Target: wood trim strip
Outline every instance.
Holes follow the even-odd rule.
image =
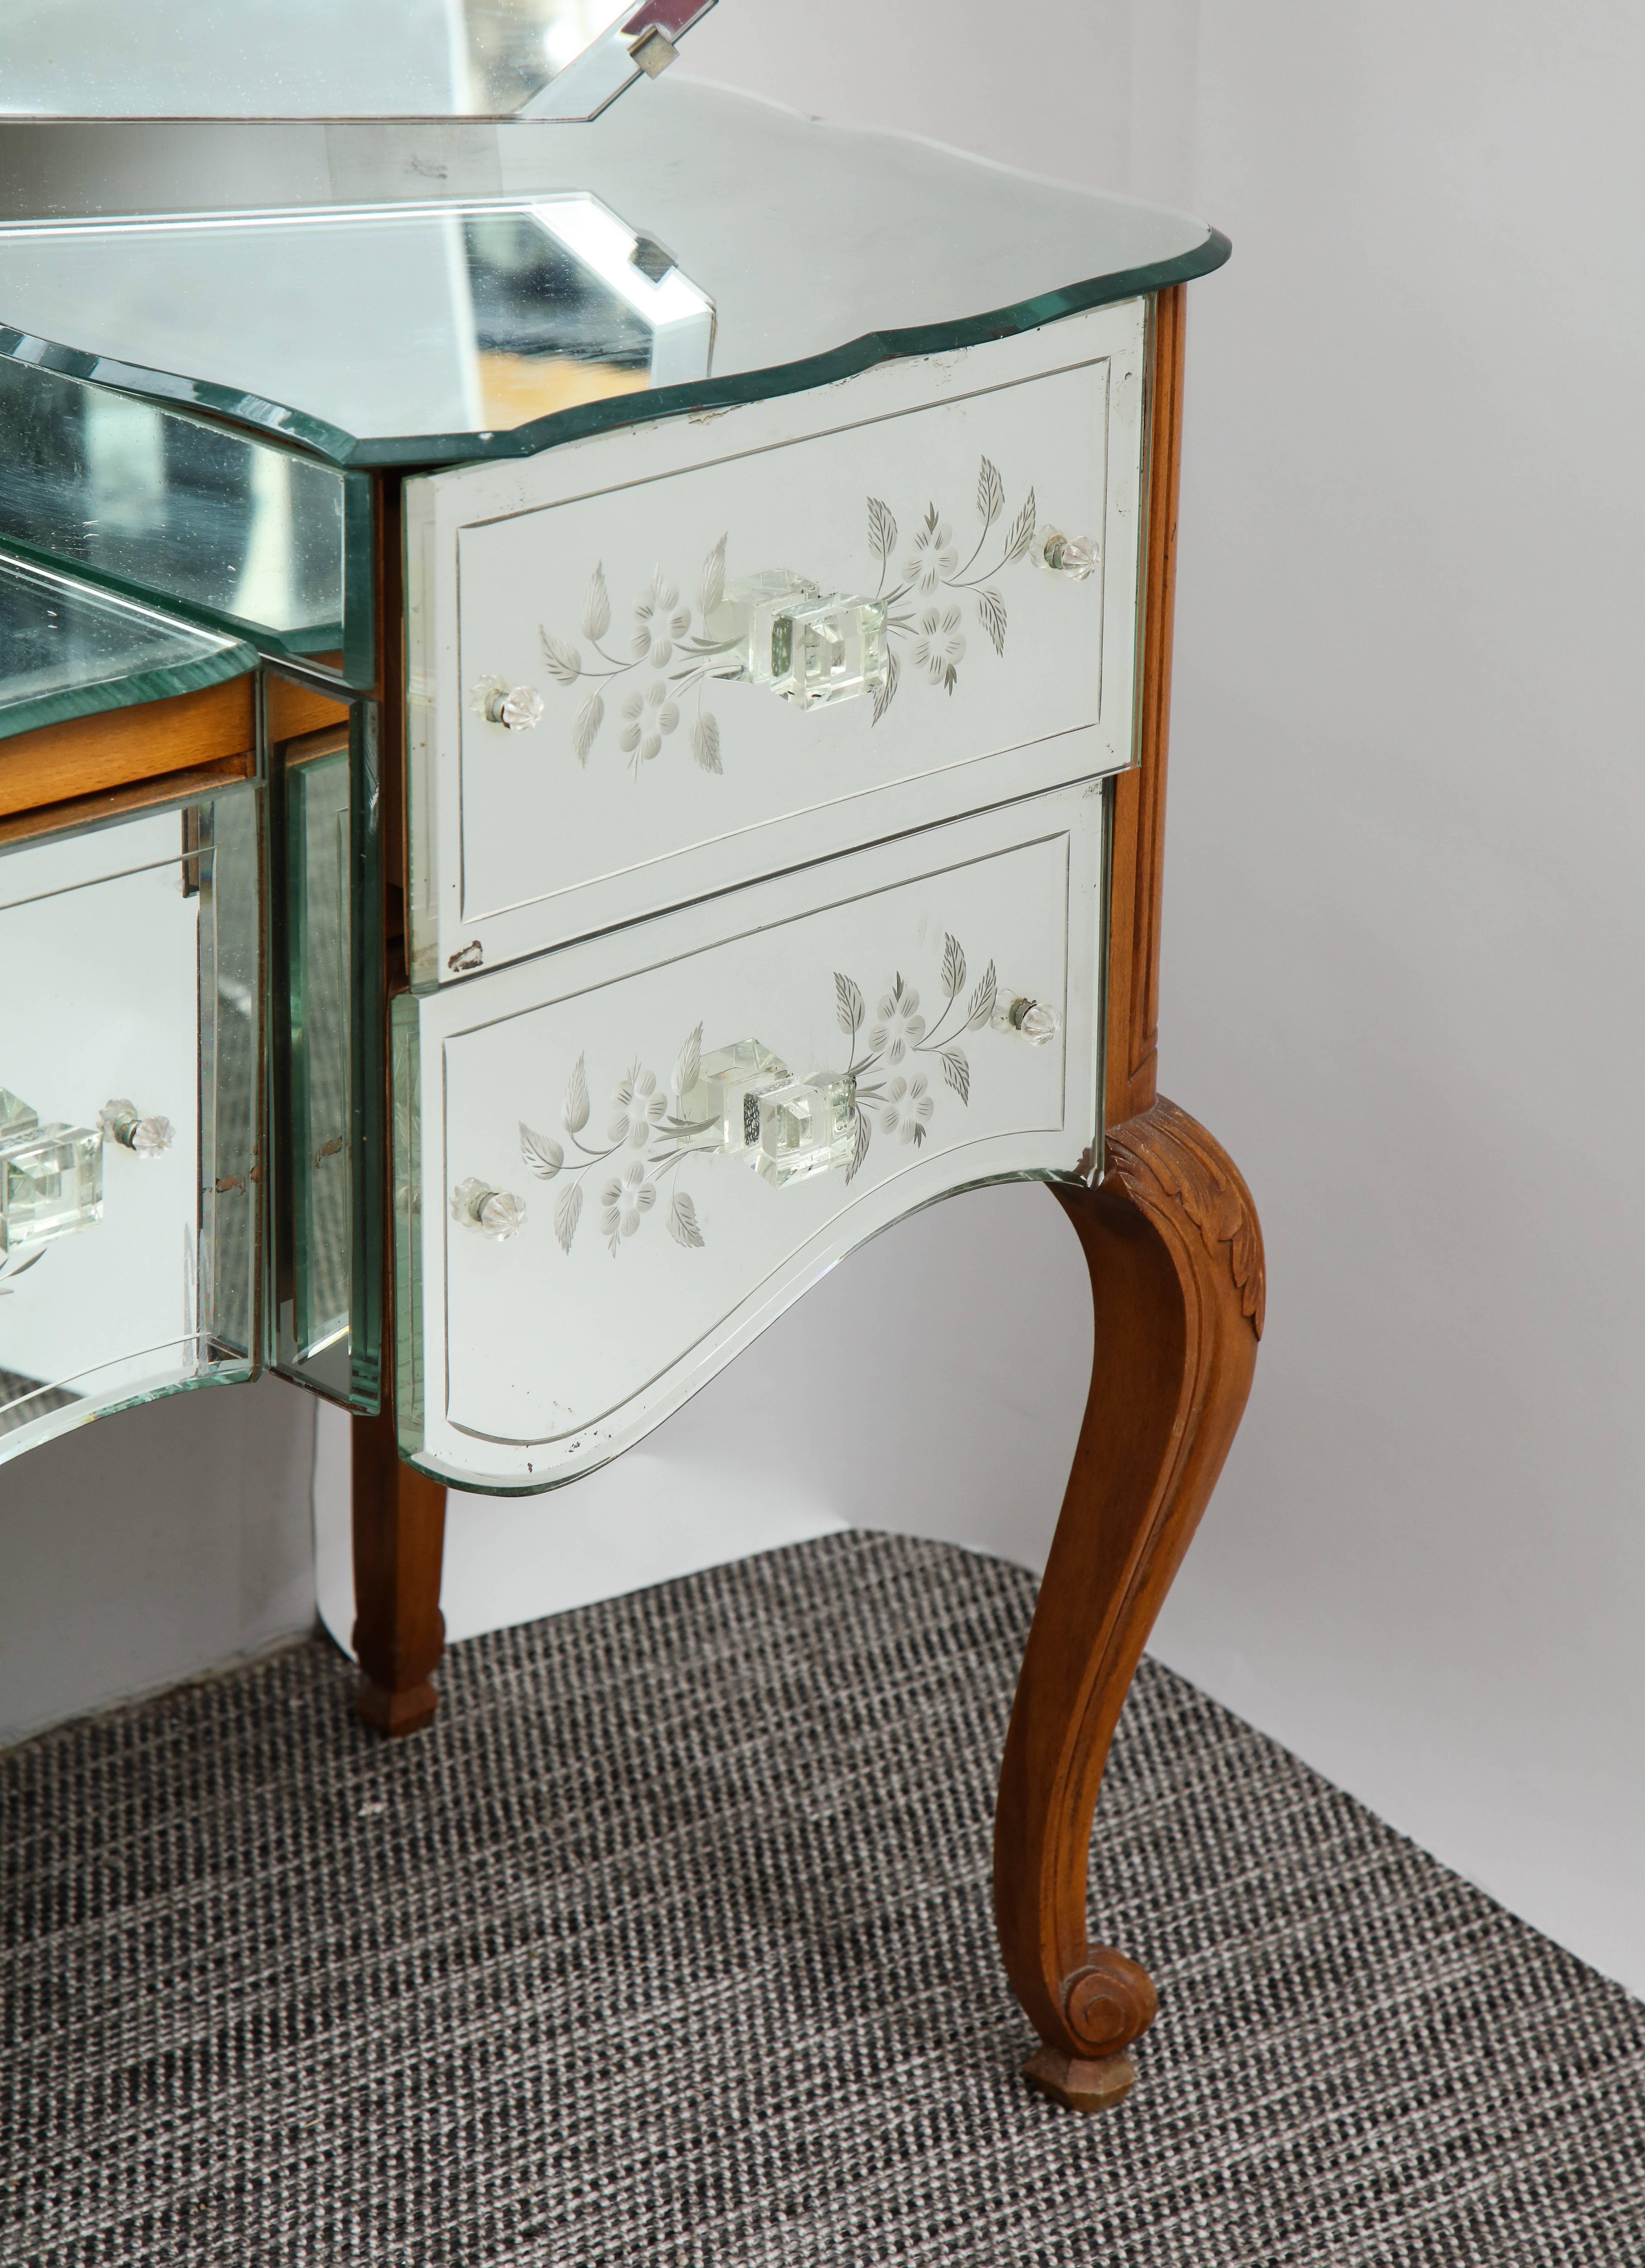
[[[155,806],[183,802],[254,776],[254,761],[250,750],[219,762],[169,773],[108,791],[50,804],[0,819],[0,848],[40,836],[98,823]]]
[[[1110,1128],[1152,1108],[1156,1098],[1162,902],[1185,337],[1185,291],[1178,284],[1157,294],[1152,324],[1147,544],[1144,563],[1137,765],[1116,780],[1111,877],[1105,1112]]]
[[[83,797],[140,780],[248,755],[254,748],[254,676],[247,675],[149,703],[71,718],[0,740],[0,814],[15,814]]]

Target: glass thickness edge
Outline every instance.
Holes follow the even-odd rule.
[[[129,393],[202,410],[291,440],[341,468],[405,467],[513,459],[601,431],[699,409],[735,406],[830,384],[888,361],[950,351],[1034,329],[1063,317],[1163,290],[1213,272],[1228,261],[1233,247],[1225,234],[1210,228],[1204,243],[1170,260],[1070,284],[996,310],[935,323],[867,333],[834,349],[789,363],[580,404],[482,439],[476,432],[361,438],[309,414],[219,385],[113,360],[0,327],[0,356]]]
[[[422,1209],[420,1139],[420,1000],[408,993],[397,994],[390,1003],[389,1028],[393,1111],[391,1175],[393,1193],[394,1249],[393,1309],[395,1347],[395,1414],[399,1453],[408,1460],[420,1457],[424,1445],[424,1390]]]
[[[38,727],[89,715],[108,712],[206,688],[249,673],[257,666],[257,655],[250,646],[234,643],[218,653],[170,664],[159,665],[105,680],[22,700],[0,709],[0,741]]]

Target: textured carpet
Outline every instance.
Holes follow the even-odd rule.
[[[1017,2077],[1029,2038],[997,1964],[987,1890],[992,1790],[1033,1587],[1019,1571],[938,1545],[859,1535],[828,1538],[453,1649],[435,1730],[388,1748],[351,1720],[349,1668],[319,1644],[41,1739],[0,1759],[5,1949],[0,1977],[0,2261],[439,2267],[440,2264],[992,2268],[1404,2264],[1645,2264],[1645,2008],[1502,1912],[1276,1747],[1157,1665],[1145,1665],[1116,1744],[1094,1860],[1102,1932],[1151,1967],[1163,2002],[1127,2104],[1086,2121],[1041,2101]]]

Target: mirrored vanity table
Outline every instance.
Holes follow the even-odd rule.
[[[1091,1395],[1023,1668],[1000,1785],[995,1891],[1004,1960],[1040,2042],[1028,2075],[1076,2109],[1118,2100],[1156,1999],[1140,1967],[1087,1937],[1087,1852],[1103,1759],[1133,1668],[1238,1425],[1264,1316],[1261,1237],[1245,1184],[1213,1138],[1155,1092],[1156,1005],[1185,286],[1228,252],[1203,225],[660,75],[697,8],[607,23],[505,123],[491,80],[454,115],[349,121],[327,87],[290,119],[15,120],[0,128],[0,921],[10,977],[0,1034],[0,1457],[151,1395],[277,1372],[351,1410],[360,1713],[384,1734],[411,1734],[434,1714],[445,1487],[522,1492],[566,1486],[642,1437],[854,1246],[938,1197],[1007,1177],[1044,1181],[1083,1245],[1097,1319]]]

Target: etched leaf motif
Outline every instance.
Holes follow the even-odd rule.
[[[968,1008],[967,1028],[977,1029],[987,1023],[992,1014],[995,1004],[996,983],[994,962],[991,960],[982,978],[972,995]]]
[[[845,1175],[847,1185],[853,1179],[867,1155],[871,1132],[869,1118],[861,1108],[853,1106],[853,1140],[852,1159]]]
[[[1003,484],[1000,475],[992,461],[984,456],[981,460],[978,480],[977,500],[978,512],[985,523],[985,527],[991,526],[1003,511],[1005,499]]]
[[[532,1130],[520,1121],[519,1126],[521,1156],[527,1167],[540,1178],[550,1179],[560,1171],[564,1163],[564,1150],[558,1143]]]
[[[569,1254],[581,1212],[583,1199],[580,1181],[572,1181],[562,1191],[555,1205],[554,1222],[556,1238],[563,1252]]]
[[[540,637],[544,659],[552,674],[562,684],[572,684],[581,674],[580,651],[576,645],[554,635],[540,626]]]
[[[895,648],[888,652],[886,677],[881,686],[876,689],[874,698],[871,725],[879,722],[886,712],[896,691],[900,676],[900,666]]]
[[[865,1015],[864,999],[859,989],[852,979],[837,971],[835,976],[837,997],[837,1017],[840,1028],[848,1035],[853,1036],[860,1029]]]
[[[956,1045],[942,1049],[941,1057],[947,1083],[958,1094],[963,1103],[969,1104],[970,1066],[963,1049]]]
[[[598,693],[586,697],[577,711],[573,724],[572,741],[574,752],[579,762],[585,764],[603,718],[604,710],[603,699]]]
[[[673,1084],[676,1096],[683,1097],[697,1085],[699,1075],[703,1025],[699,1022],[681,1048],[675,1066]]]
[[[1000,592],[991,585],[977,593],[977,602],[978,617],[990,637],[997,654],[1003,654],[1007,626],[1007,610]]]
[[[566,1131],[572,1135],[578,1135],[587,1123],[590,1108],[589,1096],[586,1079],[584,1057],[579,1056],[567,1085],[563,1108],[563,1123]]]
[[[964,986],[966,974],[966,961],[963,949],[952,935],[945,932],[941,979],[946,996],[952,1000]]]
[[[610,603],[601,563],[596,564],[586,593],[580,625],[584,636],[596,642],[605,635],[610,622]]]
[[[870,547],[882,565],[888,561],[896,541],[896,523],[888,506],[880,499],[870,497],[867,500]]]
[[[1031,487],[1026,503],[1014,522],[1009,534],[1003,564],[1010,564],[1023,556],[1030,543],[1036,525],[1036,512],[1035,492]]]
[[[668,1219],[668,1232],[676,1242],[686,1248],[703,1248],[704,1239],[697,1222],[692,1200],[688,1193],[676,1189],[672,1196]]]
[[[703,620],[705,636],[707,616],[720,604],[724,589],[724,571],[727,535],[723,534],[705,559],[699,588],[699,613]]]
[[[704,712],[698,718],[693,728],[691,746],[694,761],[705,771],[717,774],[722,771],[719,750],[720,736],[717,720],[711,713]]]

